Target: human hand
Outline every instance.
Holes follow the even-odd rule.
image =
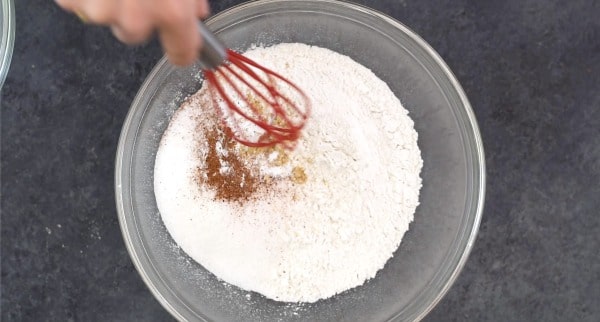
[[[124,43],[135,44],[145,41],[156,30],[159,36],[163,49],[172,63],[179,65],[187,65],[192,63],[197,57],[202,44],[202,40],[199,34],[197,25],[198,19],[205,18],[209,13],[209,5],[207,0],[55,0],[59,6],[66,10],[77,14],[84,22],[110,26],[115,36]]]

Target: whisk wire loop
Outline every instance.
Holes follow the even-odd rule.
[[[242,144],[252,147],[265,147],[279,144],[286,149],[293,149],[307,120],[310,113],[310,101],[306,95],[298,86],[279,74],[234,51],[227,49],[227,58],[225,62],[216,68],[204,70],[205,79],[208,83],[214,106],[217,108],[222,123],[228,134],[235,140]],[[241,128],[239,122],[250,122],[264,133],[256,140],[249,139],[246,134]],[[220,108],[219,101],[223,102],[227,108]]]

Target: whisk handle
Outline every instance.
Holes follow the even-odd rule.
[[[199,21],[198,24],[199,32],[203,39],[203,45],[201,50],[199,59],[203,69],[213,69],[219,66],[226,59],[227,55],[225,46],[221,43],[219,39],[209,30],[203,22]]]

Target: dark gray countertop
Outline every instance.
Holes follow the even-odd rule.
[[[539,0],[475,1],[375,0],[361,2],[391,15],[415,30],[441,54],[462,84],[472,104],[482,132],[488,172],[486,207],[477,241],[461,276],[425,321],[600,321],[600,12],[600,2],[593,0]],[[114,202],[113,167],[120,129],[137,89],[162,54],[156,40],[135,49],[119,44],[105,28],[84,26],[74,17],[59,10],[51,0],[16,0],[17,28],[13,61],[2,95],[1,134],[1,318],[5,321],[163,321],[172,319],[148,291],[132,265],[121,236]],[[214,13],[241,1],[212,1]]]

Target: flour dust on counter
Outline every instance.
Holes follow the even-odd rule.
[[[176,112],[163,136],[156,158],[154,189],[162,220],[176,243],[192,258],[221,279],[246,290],[256,291],[271,299],[288,302],[314,302],[361,285],[376,274],[392,256],[409,227],[419,200],[422,162],[413,121],[386,84],[368,69],[350,58],[327,49],[295,43],[250,49],[245,55],[287,77],[302,88],[312,101],[312,114],[294,151],[278,148],[250,148],[233,141],[222,131],[214,103],[206,86],[188,98]]]

